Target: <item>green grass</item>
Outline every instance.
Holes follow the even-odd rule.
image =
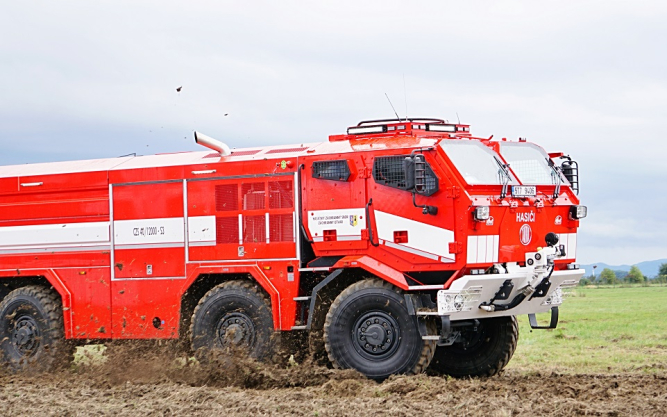
[[[529,372],[540,371],[552,371],[562,373],[591,373],[650,372],[667,369],[667,287],[660,286],[638,287],[619,287],[579,288],[573,291],[560,308],[560,320],[557,330],[531,330],[527,316],[519,316],[520,334],[518,347],[507,369]],[[538,316],[543,324],[547,322],[548,314]]]

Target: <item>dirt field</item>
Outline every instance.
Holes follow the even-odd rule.
[[[230,361],[209,366],[185,365],[185,360],[166,360],[162,354],[149,359],[143,355],[126,354],[111,356],[104,364],[82,365],[77,368],[46,375],[0,375],[0,400],[3,415],[226,415],[287,415],[322,416],[353,415],[479,415],[499,416],[514,415],[665,415],[667,411],[667,369],[659,366],[641,373],[606,375],[588,375],[528,374],[514,370],[489,379],[458,380],[432,376],[394,377],[380,384],[367,380],[351,371],[336,371],[304,364],[280,368],[241,361]]]

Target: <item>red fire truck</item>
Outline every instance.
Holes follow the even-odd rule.
[[[271,356],[277,334],[308,335],[335,367],[355,369],[379,381],[394,373],[413,374],[429,369],[454,376],[495,375],[509,362],[519,338],[516,315],[527,314],[533,327],[540,328],[534,314],[551,311],[550,329],[556,326],[563,289],[576,285],[584,272],[575,263],[578,221],[587,215],[578,198],[578,164],[562,153],[547,154],[541,147],[526,141],[495,140],[472,137],[469,125],[428,118],[365,121],[322,143],[236,149],[196,132],[194,140],[212,150],[181,153],[0,167],[0,353],[11,369],[50,369],[71,356],[75,344],[107,339],[186,339],[202,359],[218,348],[236,345],[258,360]]]

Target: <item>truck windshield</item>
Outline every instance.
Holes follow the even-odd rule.
[[[474,185],[478,184],[483,185],[494,185],[517,184],[516,179],[500,163],[499,158],[496,153],[476,140],[443,140],[441,143],[442,148],[468,184]]]
[[[523,184],[536,185],[552,185],[565,182],[556,170],[549,163],[550,159],[544,150],[536,145],[528,143],[521,143],[501,142],[500,152],[501,154],[512,170]]]

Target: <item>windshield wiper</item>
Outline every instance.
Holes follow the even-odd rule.
[[[562,181],[562,180],[559,167],[555,165],[553,161],[549,158],[546,158],[548,164],[552,170],[551,175],[555,182],[555,188],[553,196],[554,200],[555,199],[559,196],[560,192],[560,188]]]
[[[503,178],[502,183],[503,187],[502,189],[500,198],[503,199],[507,196],[507,191],[508,185],[511,180],[511,177],[509,173],[508,168],[509,164],[503,164],[495,155],[494,158],[499,167],[498,173],[500,174],[502,173]]]

